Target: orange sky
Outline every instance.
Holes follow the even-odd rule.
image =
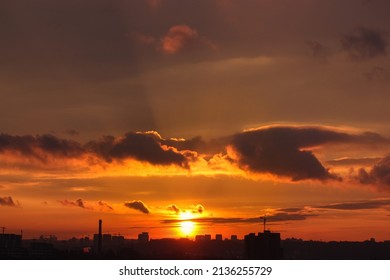
[[[54,234],[61,238],[79,237],[96,233],[98,219],[104,219],[104,231],[133,238],[147,230],[152,238],[193,236],[201,234],[243,235],[263,229],[259,216],[269,216],[268,228],[282,233],[282,238],[293,237],[318,240],[390,240],[390,110],[389,16],[388,1],[309,1],[225,0],[195,1],[166,0],[156,1],[52,1],[46,0],[34,4],[24,1],[4,1],[2,5],[0,91],[0,226],[5,226],[7,232],[23,232],[28,238]]]

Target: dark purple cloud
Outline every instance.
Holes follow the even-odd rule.
[[[121,137],[106,136],[99,140],[95,140],[84,144],[71,140],[62,139],[52,135],[39,135],[35,136],[29,135],[19,136],[15,136],[7,134],[0,134],[0,152],[10,151],[26,157],[32,157],[40,160],[44,160],[49,156],[68,158],[77,158],[87,154],[93,154],[103,159],[108,162],[124,160],[129,158],[157,165],[177,165],[184,168],[189,168],[188,162],[195,156],[188,151],[182,153],[173,147],[167,146],[162,138],[157,133],[145,132],[130,132]]]
[[[375,133],[368,132],[357,135],[332,130],[320,127],[294,127],[272,126],[247,131],[234,135],[232,139],[231,146],[238,156],[238,160],[234,158],[242,169],[256,173],[268,173],[283,177],[287,177],[295,181],[307,179],[315,179],[323,181],[331,179],[341,179],[328,171],[310,150],[313,147],[324,145],[353,143],[362,144],[371,144],[388,143],[388,140]]]
[[[44,154],[50,154],[54,156],[69,157],[75,157],[79,156],[83,153],[83,149],[81,145],[77,142],[69,140],[61,139],[52,135],[39,135],[35,136],[29,135],[19,136],[15,136],[7,134],[0,134],[0,152],[8,151],[20,153],[21,155],[29,157],[34,157],[40,159],[44,159]]]
[[[115,160],[123,160],[128,158],[132,158],[137,160],[159,165],[177,165],[185,168],[189,168],[186,156],[172,148],[171,147],[163,148],[161,144],[161,139],[154,133],[142,133],[130,132],[119,138],[111,136],[107,136],[98,141],[91,141],[85,145],[86,150],[96,154],[104,159],[108,162]]]
[[[150,212],[148,208],[142,201],[138,200],[134,200],[130,202],[126,202],[124,205],[129,208],[137,210],[145,214],[149,214]]]
[[[390,156],[387,156],[381,160],[376,164],[372,167],[370,171],[367,171],[363,168],[360,169],[357,178],[362,184],[374,184],[378,186],[379,187],[383,187],[386,191],[390,185]]]
[[[344,35],[342,39],[342,45],[344,50],[348,52],[351,58],[356,59],[366,59],[375,57],[380,56],[386,56],[387,52],[388,43],[384,35],[380,32],[376,30],[370,29],[365,27],[361,27],[351,34]]]
[[[385,206],[390,206],[390,199],[384,199],[382,200],[370,200],[366,201],[350,202],[338,203],[326,205],[318,206],[314,207],[316,208],[328,209],[345,210],[359,210],[374,209],[381,208]]]

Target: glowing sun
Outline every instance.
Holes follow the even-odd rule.
[[[195,227],[195,226],[194,222],[190,221],[182,221],[181,223],[180,221],[180,226],[181,232],[187,236],[191,234]]]
[[[189,212],[181,212],[180,215],[181,222],[179,223],[181,232],[185,235],[187,236],[191,234],[194,231],[195,227],[195,223],[190,219],[194,218],[193,214]]]

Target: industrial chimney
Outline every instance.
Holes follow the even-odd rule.
[[[98,253],[101,254],[102,250],[102,221],[100,218],[99,222],[99,226],[98,241]]]

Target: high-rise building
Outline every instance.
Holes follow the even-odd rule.
[[[255,233],[251,233],[245,236],[245,247],[246,255],[248,259],[282,259],[283,255],[281,246],[281,242],[280,233],[273,233],[266,229],[263,233],[259,233],[256,236]]]
[[[143,232],[139,234],[138,237],[138,242],[147,243],[149,240],[149,236],[148,232]]]

